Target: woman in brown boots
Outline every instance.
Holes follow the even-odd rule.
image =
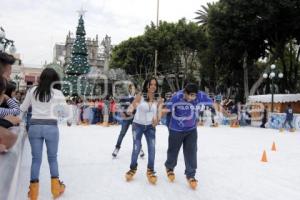
[[[55,70],[46,67],[41,74],[39,84],[28,91],[25,99],[21,107],[21,112],[26,112],[31,104],[32,108],[32,116],[28,133],[29,140],[31,147],[32,158],[31,173],[31,177],[28,195],[30,200],[37,200],[39,192],[39,176],[42,159],[43,147],[44,142],[46,143],[49,167],[50,167],[51,181],[51,191],[54,199],[58,197],[65,191],[65,186],[59,179],[59,175],[57,157],[59,137],[59,130],[57,124],[57,118],[54,113],[55,106],[66,105],[65,97],[60,90],[59,77]]]

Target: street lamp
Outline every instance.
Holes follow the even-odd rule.
[[[165,76],[161,74],[162,75],[160,75],[157,77],[158,89],[159,94],[161,95],[162,91],[162,88]]]
[[[276,66],[277,65],[273,64],[269,67],[272,69],[268,72],[266,72],[263,74],[263,78],[266,79],[268,78],[271,79],[271,112],[274,112],[274,78],[276,78],[276,74],[275,68],[276,70]],[[284,76],[282,72],[277,73],[278,73],[277,75],[279,79],[283,78],[283,76]]]
[[[154,76],[157,77],[157,65],[158,55],[158,51],[156,48],[155,53],[155,61],[154,65],[155,63],[154,70]],[[157,0],[157,10],[156,23],[156,27],[158,30],[159,22],[159,0]]]
[[[16,52],[16,49],[14,45],[14,41],[6,38],[5,30],[1,27],[0,28],[0,52],[5,52],[6,48],[9,46],[10,46],[9,51],[12,55],[13,54]]]
[[[163,85],[164,77],[165,76],[161,75],[159,77],[158,75],[157,82],[158,80],[158,85],[161,86]]]
[[[22,79],[22,75],[20,74],[16,74],[18,75],[15,75],[14,79],[17,83],[17,91],[19,91],[20,82]]]

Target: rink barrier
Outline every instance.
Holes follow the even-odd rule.
[[[4,154],[0,154],[0,200],[15,200],[19,181],[18,182],[20,172],[22,157],[24,146],[25,140],[27,136],[24,125],[19,127],[15,127],[9,130],[18,135],[18,138],[15,145],[6,153]]]
[[[268,125],[266,125],[270,128],[275,129],[280,129],[285,120],[286,116],[286,114],[284,113],[271,113],[269,114]],[[300,114],[294,114],[294,116],[292,124],[296,130],[300,130]]]

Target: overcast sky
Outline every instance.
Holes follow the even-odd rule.
[[[23,63],[39,65],[46,60],[52,62],[54,44],[64,42],[68,31],[75,32],[78,21],[78,14],[76,11],[82,7],[88,11],[85,15],[85,27],[88,37],[94,38],[98,33],[100,41],[106,34],[112,37],[112,43],[116,44],[128,38],[142,34],[146,25],[152,21],[156,22],[156,6],[157,0],[0,0],[0,25],[5,29],[7,38],[14,40],[18,53],[20,53]],[[174,22],[184,17],[188,20],[192,20],[196,17],[195,12],[208,2],[212,2],[212,0],[160,0],[160,20]]]

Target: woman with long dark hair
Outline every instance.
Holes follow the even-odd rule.
[[[59,82],[60,80],[59,76],[55,70],[50,68],[45,68],[41,74],[38,86],[35,86],[28,91],[21,107],[22,112],[26,112],[31,104],[32,108],[32,117],[30,121],[30,126],[28,132],[29,140],[31,147],[32,159],[30,184],[28,196],[31,200],[35,200],[38,199],[39,187],[39,176],[42,159],[43,146],[44,142],[46,143],[49,167],[50,167],[51,181],[51,191],[54,198],[58,197],[65,191],[65,186],[59,179],[59,175],[57,157],[59,137],[59,130],[57,124],[57,118],[54,113],[55,106],[60,105],[66,105],[65,97],[60,90],[61,86]]]
[[[136,109],[136,112],[134,117],[132,126],[133,134],[133,147],[131,159],[130,170],[126,174],[126,180],[131,181],[136,172],[137,168],[137,161],[141,148],[141,140],[143,135],[145,135],[147,143],[148,151],[148,157],[147,176],[148,180],[151,184],[155,184],[157,180],[157,177],[154,170],[155,150],[155,134],[156,130],[155,128],[159,121],[158,116],[158,107],[160,104],[157,98],[158,84],[157,80],[154,78],[147,79],[144,84],[142,94],[137,95],[132,103],[129,107],[127,111],[129,115]]]

